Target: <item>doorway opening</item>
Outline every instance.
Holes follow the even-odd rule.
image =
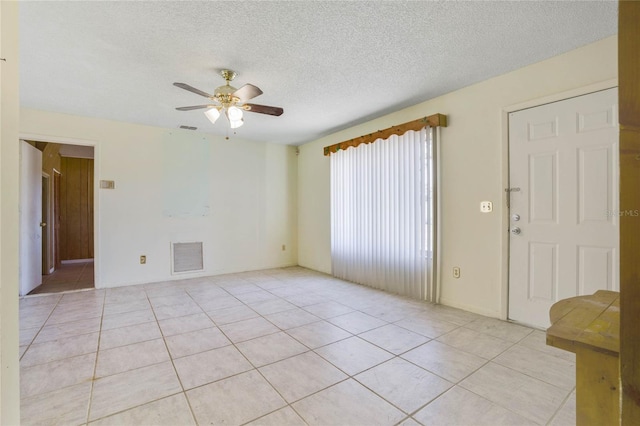
[[[42,263],[40,274],[41,280],[39,285],[26,294],[52,293],[95,288],[94,251],[94,147],[90,146],[43,142],[28,142],[42,153],[42,196],[40,209],[42,213],[40,224],[42,235],[41,253]]]

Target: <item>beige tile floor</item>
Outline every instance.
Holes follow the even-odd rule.
[[[297,267],[109,289],[29,296],[20,300],[21,412],[23,425],[57,424],[70,425],[191,425],[196,424],[307,425],[518,425],[541,424],[566,425],[575,423],[575,361],[572,354],[545,346],[544,332],[450,308],[422,303],[350,283]]]

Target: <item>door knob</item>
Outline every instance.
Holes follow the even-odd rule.
[[[519,227],[515,227],[511,229],[511,233],[514,235],[520,235],[521,233],[521,229]]]
[[[512,216],[512,220],[517,222],[518,221],[520,220],[520,215],[518,214],[513,214]]]
[[[45,227],[47,224],[45,222],[41,222],[40,225],[40,227]]]

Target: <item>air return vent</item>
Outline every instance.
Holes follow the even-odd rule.
[[[172,274],[178,274],[199,271],[203,271],[203,246],[202,242],[183,242],[179,243],[172,243]]]

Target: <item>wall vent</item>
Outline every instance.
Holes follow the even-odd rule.
[[[180,243],[172,243],[172,274],[176,274],[200,271],[204,271],[203,262],[203,242],[182,242]]]

